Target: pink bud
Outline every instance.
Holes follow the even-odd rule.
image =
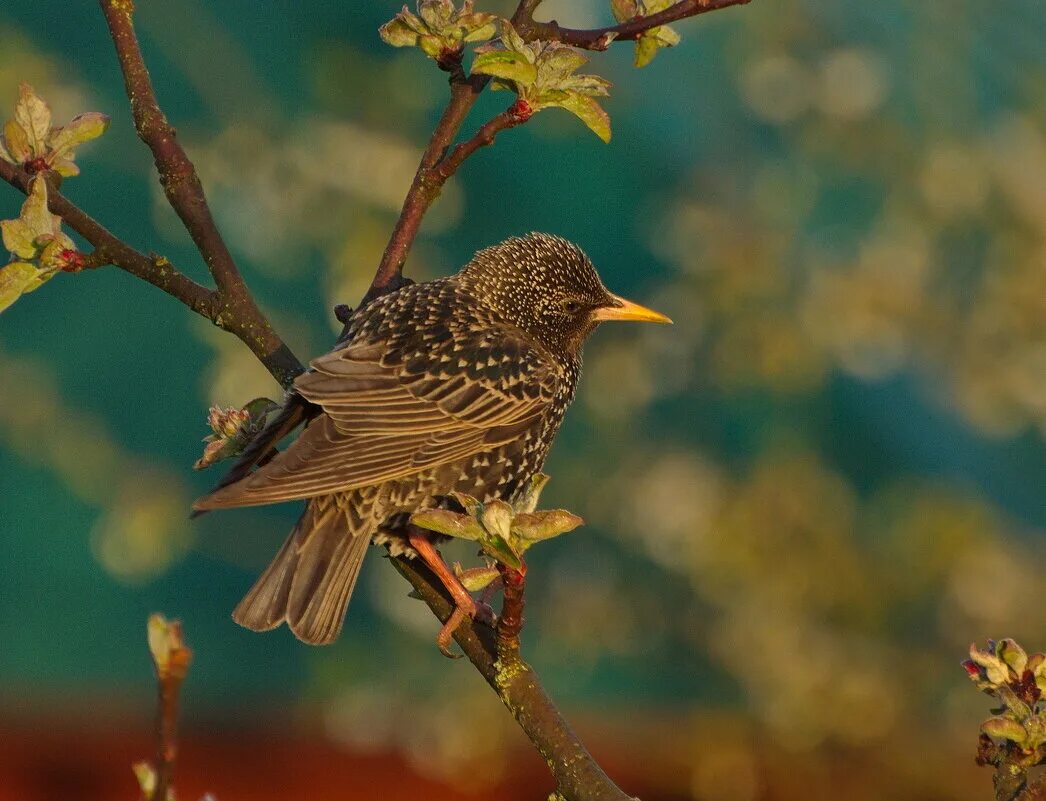
[[[521,98],[520,98],[510,107],[510,113],[514,116],[521,122],[527,121],[533,114],[533,109],[527,101]]]
[[[964,660],[961,665],[971,678],[979,678],[981,675],[981,669],[971,660]]]

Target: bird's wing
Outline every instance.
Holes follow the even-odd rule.
[[[261,504],[316,496],[399,479],[439,465],[458,461],[514,440],[544,412],[554,397],[561,376],[546,352],[513,332],[489,328],[453,337],[426,336],[410,342],[355,341],[312,362],[312,370],[298,377],[294,387],[304,398],[322,407],[325,413],[313,421],[287,450],[246,478],[199,500],[194,508],[207,509]]]

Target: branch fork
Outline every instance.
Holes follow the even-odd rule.
[[[191,237],[214,282],[214,290],[197,283],[163,256],[143,253],[124,242],[60,193],[53,165],[30,159],[23,165],[0,158],[0,179],[28,195],[34,175],[42,175],[49,186],[47,206],[94,248],[82,257],[82,268],[113,265],[158,288],[243,341],[280,384],[287,388],[304,368],[276,332],[254,300],[214,220],[196,170],[159,105],[133,26],[134,0],[99,0],[114,44],[138,135],[151,150],[164,194]],[[558,785],[555,797],[567,801],[632,801],[602,771],[542,688],[535,672],[520,656],[519,637],[522,628],[526,569],[520,564],[498,566],[505,599],[496,626],[466,615],[450,634],[499,697],[548,764]],[[440,48],[430,54],[449,76],[450,99],[428,143],[363,304],[406,283],[402,269],[426,213],[446,183],[475,152],[494,143],[498,133],[524,123],[535,109],[522,99],[480,126],[474,135],[454,145],[461,127],[491,77],[482,74],[464,75],[460,46],[447,47],[442,38],[459,36],[446,25],[435,32]],[[541,0],[520,0],[510,22],[521,41],[555,43],[588,50],[604,50],[614,41],[637,40],[653,29],[690,16],[745,3],[750,0],[680,0],[657,13],[604,28],[579,30],[533,19]],[[398,556],[391,561],[442,622],[450,620],[457,606],[444,584],[424,565]],[[168,692],[161,689],[161,704],[168,712],[161,717],[161,743],[173,743],[173,728],[166,727],[176,711],[178,677],[167,677]],[[174,745],[164,745],[156,761],[160,772],[151,798],[165,801]],[[459,34],[463,42],[482,38],[483,20],[473,17]],[[349,307],[338,307],[338,319],[347,324],[352,319]],[[81,266],[77,257],[69,265]]]

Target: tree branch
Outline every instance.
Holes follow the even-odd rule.
[[[402,286],[402,269],[426,211],[438,195],[446,179],[435,175],[433,170],[453,141],[465,119],[489,80],[486,76],[466,77],[459,61],[450,65],[450,84],[451,96],[423,154],[418,168],[369,289],[361,303],[365,304],[375,297]]]
[[[153,153],[156,168],[167,199],[180,218],[204,260],[218,288],[215,296],[218,306],[214,321],[223,328],[234,333],[245,342],[280,383],[286,387],[303,368],[274,330],[253,299],[216,225],[195,167],[177,140],[176,131],[169,123],[158,103],[133,25],[133,0],[100,0],[119,61],[137,132]]]
[[[526,566],[518,571],[499,563],[498,567],[503,588],[503,603],[502,612],[497,621],[497,652],[500,660],[505,660],[513,657],[519,658],[521,633],[523,624],[523,613],[525,602],[525,586]]]
[[[156,286],[242,340],[281,383],[288,386],[302,368],[255,303],[212,217],[198,174],[158,104],[133,27],[133,0],[99,0],[114,42],[138,134],[150,148],[168,201],[179,215],[218,286],[214,292],[194,282],[161,257],[145,255],[121,241],[54,189],[50,194],[50,208],[96,248],[90,259],[92,266],[111,263]],[[505,599],[497,630],[483,623],[467,620],[454,632],[454,638],[545,759],[555,779],[559,796],[570,801],[633,801],[606,776],[547,695],[532,668],[521,658],[519,646],[524,596],[524,573],[504,572]],[[364,303],[403,284],[402,268],[425,214],[448,179],[479,149],[493,143],[498,132],[526,121],[530,110],[518,102],[480,127],[474,136],[450,149],[464,121],[489,80],[486,76],[465,76],[459,59],[450,58],[439,65],[450,73],[451,98],[427,146]],[[750,0],[684,0],[657,14],[604,29],[578,30],[562,28],[555,22],[535,22],[532,15],[542,0],[521,0],[511,20],[526,40],[554,40],[586,49],[605,49],[612,39],[636,39],[646,30],[690,16],[745,3]],[[424,564],[395,557],[392,562],[443,623],[455,609],[449,594]],[[0,159],[0,178],[26,193],[30,176]],[[160,703],[172,722],[177,690]],[[161,723],[161,742],[172,742],[173,729]],[[157,763],[162,770],[174,750],[164,748]]]
[[[545,691],[533,669],[519,656],[518,650],[499,656],[496,631],[486,624],[467,620],[453,633],[456,642],[498,696],[547,763],[557,783],[557,793],[571,801],[635,801],[612,782],[581,742]],[[396,557],[391,559],[394,566],[408,581],[441,622],[446,622],[454,608],[450,595],[420,561]]]
[[[152,657],[157,684],[157,752],[151,772],[147,771],[139,777],[144,796],[150,801],[166,801],[173,796],[173,774],[178,752],[177,723],[180,691],[194,655],[184,642],[180,621],[169,621],[159,614],[152,614],[149,619],[147,628],[149,649]]]
[[[441,185],[459,169],[463,162],[479,149],[493,144],[499,132],[521,124],[531,117],[530,109],[522,101],[518,101],[480,127],[474,136],[456,146],[433,170]]]
[[[538,39],[556,41],[583,49],[606,50],[613,41],[635,40],[648,30],[686,18],[732,6],[747,4],[751,0],[681,0],[663,11],[646,17],[638,17],[614,26],[588,30],[564,28],[555,21],[539,22],[533,20],[532,13],[539,3],[527,3],[527,11],[514,20],[521,36],[528,40]]]
[[[95,248],[92,258],[93,266],[112,264],[166,292],[200,315],[213,319],[217,316],[218,305],[214,293],[191,279],[177,269],[165,258],[144,254],[119,239],[60,193],[54,182],[49,182],[49,207],[52,213],[59,215],[67,225]],[[25,194],[29,193],[30,174],[0,158],[0,178]]]
[[[446,182],[460,167],[466,159],[482,147],[492,145],[499,132],[525,122],[530,116],[529,109],[517,102],[482,126],[473,137],[459,144],[447,154],[447,150],[468,113],[488,81],[487,76],[473,76],[466,79],[462,73],[451,79],[451,99],[431,138],[407,195],[400,214],[371,285],[361,305],[402,285],[402,268],[426,212],[441,192]]]

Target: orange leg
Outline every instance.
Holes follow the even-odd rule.
[[[437,637],[437,645],[443,654],[452,658],[459,658],[461,654],[455,655],[449,650],[453,634],[466,617],[475,617],[477,613],[477,604],[471,595],[447,565],[427,534],[411,527],[408,532],[408,540],[418,555],[442,582],[455,601],[455,609],[441,629]]]

